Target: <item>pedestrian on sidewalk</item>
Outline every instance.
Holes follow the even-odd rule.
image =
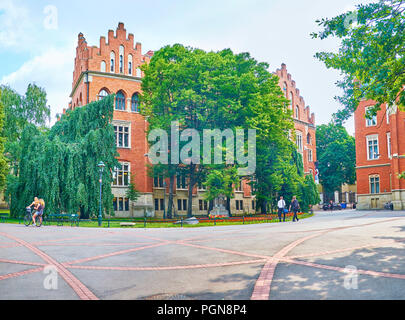
[[[297,201],[296,196],[293,196],[292,201],[289,208],[289,212],[291,212],[291,209],[294,214],[293,216],[293,220],[291,221],[295,222],[295,218],[298,222],[299,220],[297,216],[298,211],[300,210],[300,206],[298,200]]]
[[[283,196],[280,196],[280,200],[278,202],[278,212],[279,222],[281,222],[281,215],[283,215],[283,222],[285,222],[285,214],[286,214],[285,210],[286,204],[283,198]]]

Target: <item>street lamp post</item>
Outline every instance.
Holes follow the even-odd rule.
[[[101,160],[100,163],[97,165],[99,169],[100,177],[99,181],[100,185],[99,203],[99,209],[98,224],[99,228],[102,224],[102,176],[105,165]]]
[[[164,195],[163,211],[163,219],[166,219],[166,181],[163,181],[163,185],[164,191],[163,189]]]

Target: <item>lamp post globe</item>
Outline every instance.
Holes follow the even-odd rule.
[[[105,165],[101,160],[100,162],[97,166],[99,169],[100,177],[99,182],[100,186],[99,203],[99,210],[98,221],[98,225],[101,226],[102,224],[102,176],[104,169]]]

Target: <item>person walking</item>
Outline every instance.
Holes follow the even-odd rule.
[[[295,222],[295,218],[298,222],[299,220],[297,216],[298,211],[300,210],[300,206],[298,200],[297,201],[296,196],[293,196],[289,209],[290,213],[292,208],[293,216],[293,220],[291,221]]]
[[[286,204],[283,198],[283,196],[280,196],[280,200],[278,202],[278,212],[279,222],[281,222],[281,216],[283,213],[283,222],[285,222],[285,210]]]

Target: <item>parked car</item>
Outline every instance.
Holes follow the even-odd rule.
[[[323,209],[324,211],[331,210],[342,210],[342,206],[338,203],[334,203],[335,202],[331,203],[326,203],[323,205]]]

